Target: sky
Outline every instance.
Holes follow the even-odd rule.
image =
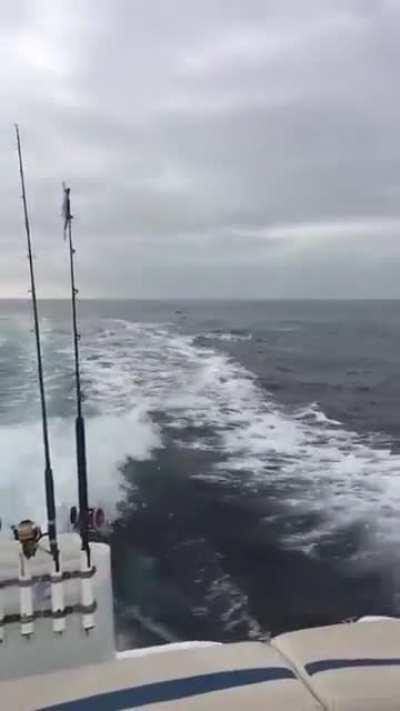
[[[21,129],[39,296],[45,298],[68,296],[66,245],[62,242],[61,181],[70,184],[80,293],[87,298],[400,298],[400,2],[393,0],[153,0],[0,0],[0,297],[26,298],[28,281],[24,231],[13,123],[18,122]]]

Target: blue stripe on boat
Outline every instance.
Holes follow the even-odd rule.
[[[339,659],[321,660],[305,664],[305,669],[309,675],[312,675],[321,672],[339,669],[365,667],[399,666],[400,666],[400,658],[361,658],[359,659]]]
[[[253,684],[290,679],[296,679],[294,673],[289,669],[281,667],[271,667],[269,668],[256,668],[207,674],[147,684],[88,697],[47,707],[45,711],[116,711],[162,702],[182,699],[189,697]]]

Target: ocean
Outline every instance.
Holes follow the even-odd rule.
[[[117,637],[119,648],[187,639],[263,639],[284,630],[336,622],[367,613],[400,614],[399,515],[400,491],[400,301],[180,301],[81,301],[79,310],[91,504],[103,506],[111,524],[105,535],[111,544]],[[43,462],[30,302],[3,300],[0,304],[0,495],[3,530],[26,515],[44,521]],[[69,303],[60,301],[43,301],[40,310],[53,465],[61,525],[69,506],[77,502],[73,421],[75,412]]]

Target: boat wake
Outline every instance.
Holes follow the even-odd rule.
[[[98,333],[86,351],[86,374],[90,402],[102,412],[105,408],[115,413],[122,413],[133,406],[146,417],[149,429],[158,426],[161,439],[170,438],[181,447],[205,450],[213,454],[213,463],[194,476],[226,483],[258,495],[266,494],[278,503],[286,520],[285,544],[311,551],[313,546],[336,530],[356,522],[364,523],[366,535],[370,536],[373,528],[379,541],[383,536],[387,543],[397,540],[396,516],[400,501],[399,467],[400,457],[392,453],[387,441],[375,434],[361,436],[348,430],[337,421],[328,418],[316,402],[295,410],[282,406],[251,372],[225,353],[207,345],[199,345],[196,336],[182,335],[169,325],[151,325],[114,321]],[[297,531],[297,521],[308,513],[309,527]]]
[[[226,353],[192,335],[183,335],[173,325],[140,323],[110,319],[84,325],[85,339],[82,345],[83,376],[88,418],[88,445],[90,488],[96,498],[114,506],[120,497],[120,465],[128,458],[143,462],[171,441],[183,450],[210,452],[205,469],[186,475],[259,496],[265,496],[285,523],[282,535],[283,544],[310,552],[338,529],[360,522],[364,527],[366,536],[390,544],[398,541],[397,513],[400,502],[400,457],[392,452],[389,444],[377,435],[361,436],[327,417],[316,402],[297,409],[282,405],[255,376]],[[33,420],[34,407],[25,407],[35,386],[33,378],[28,377],[17,424],[3,424],[0,430],[0,444],[3,460],[1,495],[11,513],[17,505],[40,507],[40,474],[42,467],[39,424]],[[66,386],[71,368],[69,334],[55,329],[54,336],[46,344],[48,362],[53,364],[48,384],[50,399],[50,425],[57,494],[67,505],[75,499],[74,485],[73,394]]]

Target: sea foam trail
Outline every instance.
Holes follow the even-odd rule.
[[[195,336],[182,335],[170,324],[144,324],[108,319],[83,326],[82,359],[88,430],[88,455],[92,500],[115,503],[119,496],[119,465],[128,456],[139,460],[149,458],[167,435],[187,447],[208,449],[214,456],[214,462],[200,476],[275,498],[288,521],[294,521],[281,533],[287,544],[306,549],[338,528],[360,521],[370,521],[385,541],[398,540],[399,534],[395,521],[400,502],[400,457],[381,445],[376,437],[361,437],[328,418],[314,402],[297,411],[284,408],[258,382],[254,375],[228,355],[206,344],[200,345]],[[50,401],[54,405],[50,425],[57,495],[66,505],[75,500],[75,459],[73,437],[73,393],[69,334],[60,333],[46,341],[48,361],[54,363],[50,384]],[[41,473],[43,468],[39,424],[26,417],[21,409],[19,425],[4,425],[0,430],[0,446],[3,460],[0,493],[11,515],[21,504],[40,509],[42,500]],[[299,535],[295,522],[297,517],[307,513],[315,514],[312,524]],[[57,411],[57,404],[67,398],[71,406],[63,413]]]

